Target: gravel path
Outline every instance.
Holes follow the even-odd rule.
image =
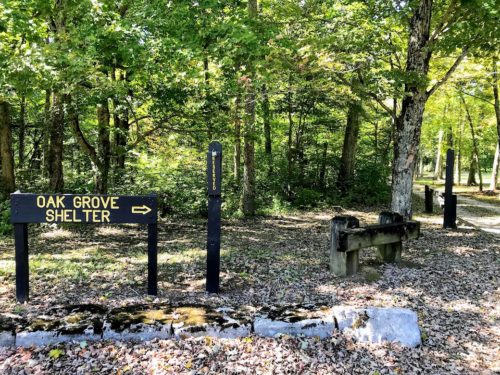
[[[485,232],[492,234],[496,236],[500,236],[500,206],[484,202],[479,201],[475,199],[457,195],[457,217],[469,224]],[[416,185],[415,193],[423,199],[424,197],[424,187],[420,185]]]

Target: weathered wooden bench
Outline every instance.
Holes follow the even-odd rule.
[[[382,212],[379,216],[379,224],[359,228],[359,221],[356,217],[350,216],[337,216],[332,219],[331,224],[330,251],[330,272],[337,276],[345,276],[355,274],[359,266],[359,257],[361,249],[377,245],[379,258],[385,262],[398,262],[401,260],[402,246],[402,241],[410,239],[414,239],[418,238],[420,231],[420,223],[416,221],[404,221],[402,216],[396,213],[390,212]]]

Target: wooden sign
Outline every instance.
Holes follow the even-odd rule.
[[[221,217],[221,183],[222,161],[222,145],[218,142],[211,142],[208,149],[207,158],[208,209],[207,240],[207,264],[206,287],[207,292],[212,293],[219,292],[220,257]]]
[[[446,167],[446,179],[445,183],[444,204],[444,212],[443,227],[448,228],[457,229],[456,221],[457,211],[456,213],[457,205],[457,197],[453,194],[454,174],[454,150],[448,148],[447,152]]]
[[[157,199],[155,195],[145,196],[130,196],[47,194],[25,194],[18,192],[11,194],[11,221],[14,225],[15,231],[16,286],[16,296],[18,301],[23,302],[29,300],[29,271],[28,238],[27,223],[97,223],[101,224],[114,223],[131,223],[148,224],[148,294],[157,296]]]

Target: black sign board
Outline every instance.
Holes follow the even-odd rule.
[[[123,196],[97,195],[27,194],[17,193],[11,195],[11,223],[66,223],[70,222],[75,223],[131,223],[148,224],[157,222],[157,201],[155,196]]]
[[[207,239],[207,263],[206,290],[210,293],[217,293],[219,289],[220,259],[221,227],[221,189],[222,155],[222,145],[215,141],[210,143],[207,155],[208,210]]]
[[[15,227],[16,267],[16,296],[19,302],[27,301],[29,297],[29,272],[27,223],[97,223],[101,224],[114,223],[129,223],[148,224],[148,294],[157,295],[157,199],[155,195],[145,196],[80,195],[64,194],[25,194],[17,192],[11,195],[11,221]]]

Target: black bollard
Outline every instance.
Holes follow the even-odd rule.
[[[433,189],[430,189],[428,185],[425,185],[425,212],[430,214],[433,213]]]
[[[444,204],[444,215],[443,228],[449,228],[456,229],[456,211],[457,199],[456,195],[453,195],[454,171],[454,150],[448,149],[447,153],[446,166],[446,179],[445,183]]]

